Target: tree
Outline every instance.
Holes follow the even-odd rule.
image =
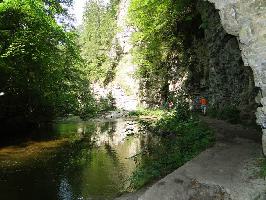
[[[81,32],[80,44],[82,47],[82,56],[86,63],[86,67],[89,77],[92,81],[97,80],[103,80],[107,77],[109,72],[113,70],[113,64],[114,60],[110,56],[111,47],[115,44],[114,38],[116,31],[116,20],[117,8],[119,1],[117,0],[113,0],[107,5],[100,1],[95,0],[91,0],[87,2],[87,3],[84,15],[84,23]]]
[[[11,121],[28,122],[33,123],[53,118],[56,115],[68,113],[75,110],[79,105],[78,97],[80,93],[79,86],[82,81],[82,74],[80,68],[81,59],[79,56],[79,50],[75,43],[77,37],[75,33],[64,24],[58,24],[57,19],[67,14],[64,5],[69,5],[73,1],[67,0],[4,0],[0,5],[0,91],[5,93],[0,98],[0,119],[1,123],[7,123]]]
[[[191,0],[167,0],[163,1],[147,0],[132,0],[130,8],[129,17],[132,24],[138,31],[133,35],[134,49],[134,59],[138,66],[138,76],[143,80],[142,83],[145,90],[143,95],[148,97],[152,103],[159,103],[162,101],[166,101],[169,94],[168,87],[169,81],[173,79],[173,77],[177,76],[177,71],[184,65],[188,64],[185,58],[187,54],[184,53],[185,49],[185,40],[189,31],[186,26],[190,27],[192,19],[195,15],[194,10],[195,3]]]

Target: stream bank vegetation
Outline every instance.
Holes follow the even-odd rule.
[[[222,119],[220,120],[225,120],[233,124],[241,123],[240,114],[240,110],[238,109],[234,106],[226,106],[222,109],[214,108],[208,108],[208,110],[207,115],[213,118]]]
[[[262,158],[264,159],[261,159],[260,164],[261,170],[260,171],[260,175],[265,178],[263,179],[266,179],[266,158]]]
[[[107,5],[101,5],[92,0],[86,6],[86,10],[84,16],[84,29],[80,30],[73,27],[72,20],[66,8],[72,6],[73,0],[4,0],[0,2],[0,36],[1,40],[0,47],[0,123],[2,130],[11,135],[22,135],[30,130],[37,128],[43,123],[47,123],[58,117],[68,116],[70,114],[79,116],[83,119],[94,116],[99,112],[112,108],[109,99],[97,101],[91,91],[91,84],[100,77],[105,77],[110,66],[107,53],[110,49],[112,44],[112,40],[115,33],[115,19],[118,3],[116,0],[112,1]]]
[[[142,152],[134,157],[135,162],[139,164],[138,165],[130,180],[131,181],[130,190],[138,189],[151,182],[163,177],[184,164],[196,156],[201,152],[213,145],[215,140],[214,132],[195,115],[189,110],[189,104],[180,100],[181,103],[177,103],[175,107],[170,110],[152,110],[136,112],[135,114],[140,117],[140,123],[143,125],[144,129],[151,133],[152,137],[147,143]],[[150,114],[157,117],[157,120],[143,120],[140,116],[146,116]]]
[[[0,35],[1,39],[0,50],[0,90],[4,95],[0,97],[0,122],[5,131],[10,131],[13,127],[18,127],[20,132],[25,129],[27,131],[43,122],[49,121],[58,116],[62,116],[70,113],[83,115],[92,111],[93,109],[94,100],[89,89],[90,82],[86,79],[82,65],[83,61],[80,55],[80,50],[76,43],[77,37],[75,30],[71,28],[69,15],[64,6],[70,6],[73,1],[27,0],[5,0],[0,2]]]
[[[196,7],[197,1],[189,0],[180,0],[176,1],[170,0],[163,1],[137,0],[132,0],[129,12],[129,20],[136,29],[132,39],[134,45],[133,52],[133,57],[138,67],[136,75],[141,81],[140,90],[141,101],[145,103],[147,107],[151,108],[162,107],[164,110],[163,114],[155,109],[147,111],[142,110],[134,113],[135,115],[142,116],[149,114],[157,116],[159,120],[151,121],[142,120],[141,122],[157,140],[150,139],[150,144],[146,145],[142,153],[134,158],[139,165],[131,178],[131,189],[141,188],[142,186],[162,177],[183,165],[204,150],[214,144],[214,133],[189,110],[189,99],[191,99],[187,93],[185,81],[178,86],[174,91],[170,91],[170,84],[174,82],[174,85],[189,76],[188,71],[195,71],[192,49],[193,43],[198,37],[202,37],[202,20]],[[170,108],[170,103],[174,103],[174,107]]]
[[[141,107],[140,106],[137,110],[129,112],[129,116],[133,116],[137,117],[141,119],[142,118],[148,117],[161,118],[166,112],[166,110],[158,108],[154,109],[145,108]]]
[[[231,105],[227,105],[229,106],[225,106],[222,108],[212,107],[208,107],[207,110],[207,116],[218,119],[226,121],[232,124],[241,124],[242,126],[249,127],[259,130],[262,128],[256,123],[255,119],[250,119],[250,116],[246,116],[242,114],[240,109],[235,106]]]

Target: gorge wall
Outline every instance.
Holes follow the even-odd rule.
[[[189,26],[193,27],[193,31],[187,30],[189,33],[186,39],[189,45],[186,50],[189,55],[187,61],[184,66],[187,72],[180,75],[174,74],[177,70],[172,66],[169,69],[169,77],[161,79],[157,77],[153,80],[140,79],[139,81],[134,78],[136,67],[132,62],[130,38],[134,31],[131,27],[127,25],[126,21],[130,0],[121,0],[118,15],[118,25],[121,31],[116,35],[116,39],[122,50],[120,59],[117,67],[116,76],[114,83],[123,87],[123,91],[128,90],[129,95],[134,99],[136,106],[137,100],[137,95],[139,95],[142,105],[147,106],[161,105],[163,99],[172,92],[177,92],[181,88],[187,92],[188,96],[192,99],[199,95],[207,96],[210,107],[221,110],[227,107],[232,107],[240,111],[240,118],[246,123],[251,123],[256,121],[261,126],[266,128],[266,0],[199,0],[196,9],[198,14]],[[263,143],[264,155],[266,152],[266,129],[263,129]],[[158,85],[148,84],[153,82]]]
[[[192,101],[197,96],[201,95],[206,96],[209,102],[209,107],[220,112],[224,110],[231,112],[237,111],[241,121],[246,124],[251,124],[255,122],[263,127],[266,126],[266,38],[266,1],[262,0],[212,0],[208,1],[202,0],[197,2],[196,11],[198,14],[190,22],[186,21],[182,24],[178,24],[178,30],[177,34],[183,34],[185,38],[183,42],[185,47],[184,53],[188,57],[180,64],[177,59],[176,69],[183,72],[174,74],[172,65],[168,70],[169,76],[160,84],[159,79],[154,80],[150,79],[150,83],[157,83],[157,88],[153,85],[146,84],[142,87],[140,93],[145,97],[141,97],[148,104],[157,100],[157,105],[161,105],[165,98],[165,93],[178,93],[181,87]],[[266,130],[263,129],[263,141],[264,151],[266,151]]]
[[[209,108],[218,113],[226,112],[230,115],[236,115],[242,122],[250,124],[255,123],[256,119],[255,113],[258,106],[254,99],[258,93],[258,89],[255,85],[252,69],[243,62],[242,56],[237,37],[226,32],[221,21],[218,11],[213,4],[206,1],[199,0],[198,2],[193,3],[193,13],[191,14],[192,20],[185,21],[176,23],[175,35],[182,35],[182,48],[172,49],[172,54],[166,63],[162,63],[158,68],[163,68],[168,73],[162,73],[158,69],[158,74],[155,73],[147,79],[141,79],[140,91],[142,103],[151,107],[155,104],[162,105],[166,101],[172,101],[171,96],[177,96],[182,90],[192,102],[196,96],[206,96],[209,103]],[[176,58],[175,54],[182,55]]]
[[[246,123],[251,123],[255,122],[255,111],[257,107],[255,100],[258,90],[255,86],[252,70],[249,66],[245,66],[242,60],[241,53],[238,42],[237,37],[226,33],[220,21],[219,15],[213,4],[200,1],[197,6],[197,10],[199,13],[201,20],[199,27],[202,32],[201,34],[194,34],[192,44],[190,50],[192,62],[188,67],[189,69],[189,76],[185,88],[188,94],[193,97],[200,95],[206,96],[209,102],[209,107],[216,111],[231,110],[231,112],[241,111],[239,118]]]
[[[132,47],[131,41],[131,37],[134,32],[133,26],[132,28],[127,21],[127,17],[130,4],[131,0],[121,0],[118,7],[116,20],[117,30],[112,42],[112,46],[108,56],[113,60],[114,66],[114,76],[110,82],[104,86],[98,84],[94,84],[93,89],[94,94],[99,98],[101,97],[104,98],[111,94],[114,99],[116,106],[116,108],[131,111],[136,109],[138,105],[138,100],[139,82],[134,76],[135,71],[137,66],[133,62],[131,52]]]
[[[266,1],[264,0],[209,0],[209,2],[214,3],[215,7],[219,10],[219,13],[221,20],[222,25],[226,32],[237,37],[241,51],[242,58],[245,66],[250,66],[252,70],[254,76],[254,80],[255,86],[259,88],[260,92],[257,94],[256,101],[260,106],[258,108],[256,114],[258,124],[265,128],[266,116]],[[264,154],[266,154],[266,129],[263,129],[262,143],[263,143]]]

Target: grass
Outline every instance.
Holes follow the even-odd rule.
[[[165,113],[155,112],[155,113],[162,117],[155,122],[145,122],[146,127],[151,133],[151,137],[149,138],[149,142],[145,147],[143,153],[136,158],[136,162],[139,163],[137,169],[131,178],[131,189],[138,189],[149,183],[162,177],[183,165],[204,150],[211,146],[214,142],[214,133],[204,124],[192,116],[186,109],[181,108],[177,108],[170,112],[163,111]],[[146,112],[143,114],[148,114],[150,111]],[[152,110],[151,114],[154,114]]]
[[[208,107],[207,112],[207,116],[218,119],[226,121],[232,124],[240,124],[245,127],[248,127],[253,128],[258,130],[262,130],[261,129],[256,122],[255,118],[253,119],[248,116],[245,118],[239,114],[242,112],[237,108],[233,106],[227,106],[221,109],[216,108]]]

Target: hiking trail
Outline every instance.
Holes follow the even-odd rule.
[[[133,194],[128,194],[117,199],[122,200],[205,200],[266,200],[266,181],[259,176],[259,167],[258,160],[262,158],[261,135],[259,131],[255,129],[231,124],[221,120],[213,119],[206,117],[202,117],[201,120],[208,124],[215,132],[216,142],[214,146],[208,149],[181,167],[149,187]]]

